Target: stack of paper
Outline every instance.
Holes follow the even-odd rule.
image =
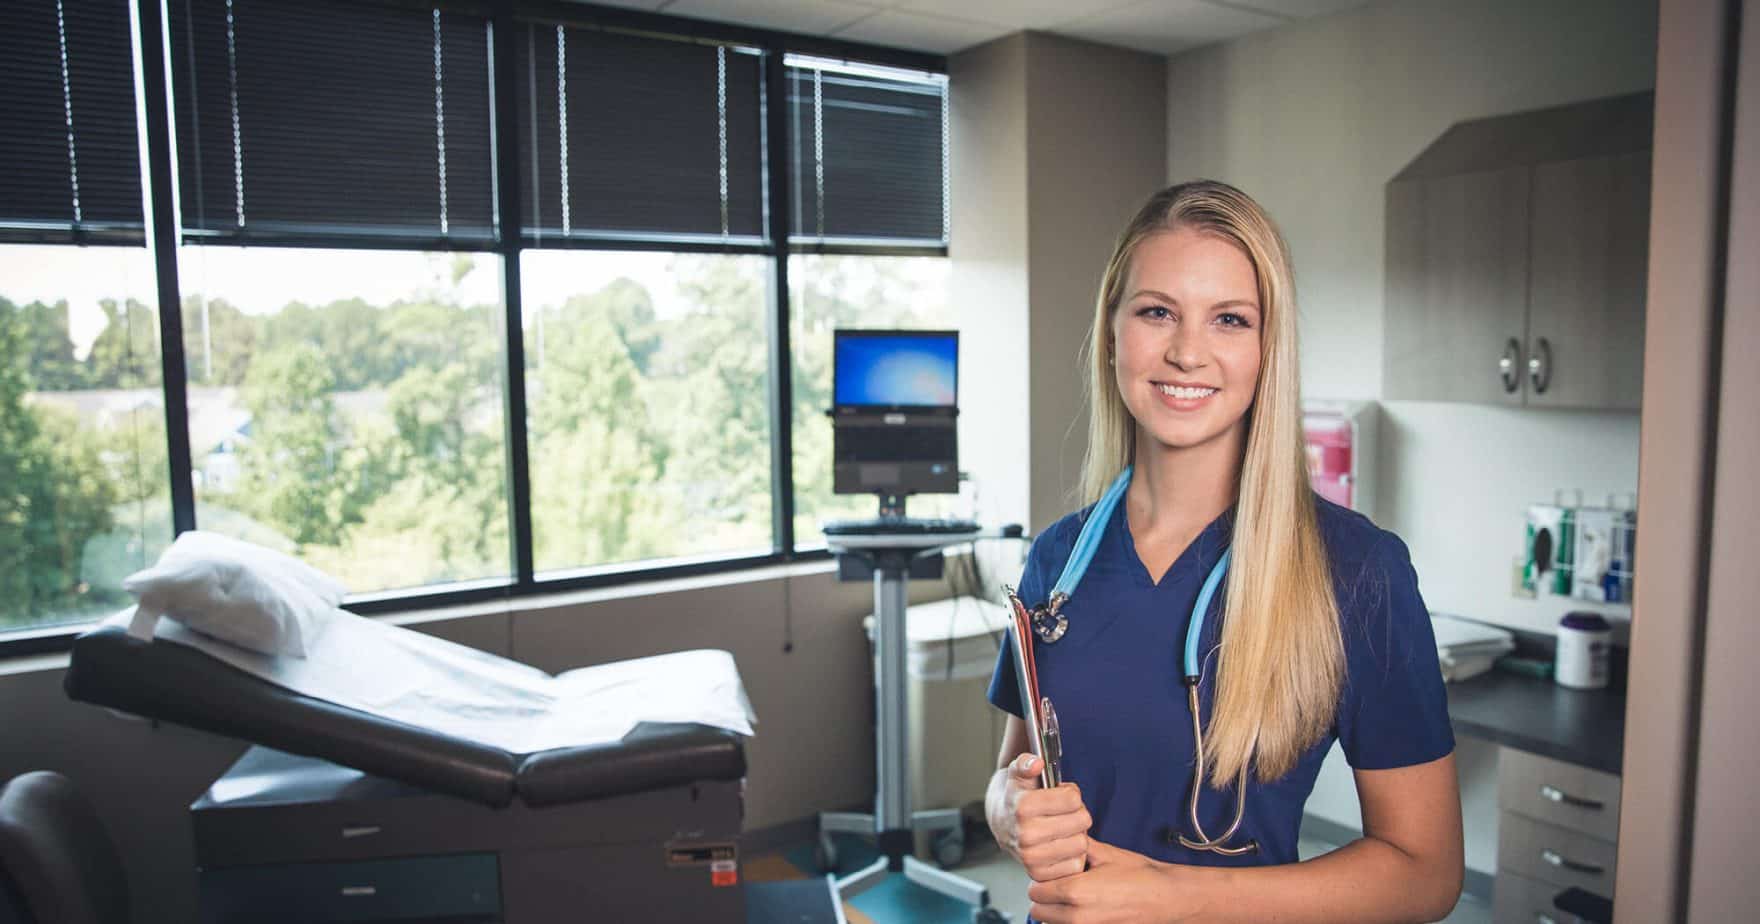
[[[1445,680],[1450,682],[1468,679],[1490,669],[1495,660],[1513,650],[1515,646],[1512,634],[1500,628],[1442,614],[1432,614],[1432,621],[1442,673]]]

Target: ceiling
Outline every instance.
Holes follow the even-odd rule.
[[[656,0],[590,0],[596,4],[623,7],[942,54],[958,51],[1021,30],[1032,29],[1153,52],[1169,54],[1303,19],[1322,16],[1362,5],[1368,0]]]

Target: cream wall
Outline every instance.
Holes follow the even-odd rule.
[[[981,517],[989,522],[1020,522],[1037,533],[1077,506],[1072,492],[1086,440],[1077,354],[1088,330],[1096,288],[1114,238],[1144,198],[1162,185],[1165,167],[1165,62],[1161,57],[1040,33],[1016,33],[949,58],[952,147],[951,298],[959,313],[961,340],[961,463],[978,480]],[[1018,579],[1022,548],[993,545],[984,560],[999,582]]]
[[[1261,201],[1280,224],[1292,248],[1302,315],[1304,389],[1309,398],[1382,398],[1384,184],[1454,121],[1646,89],[1654,85],[1657,6],[1652,0],[1386,0],[1335,16],[1300,23],[1175,56],[1168,63],[1168,180],[1208,176],[1237,184]],[[1430,609],[1548,632],[1567,605],[1559,601],[1520,601],[1508,594],[1511,559],[1521,551],[1523,508],[1564,488],[1581,489],[1590,504],[1636,489],[1638,419],[1636,414],[1539,411],[1392,400],[1383,404],[1375,505],[1377,521],[1407,541]],[[1481,742],[1463,739],[1458,751],[1468,825],[1468,866],[1489,872],[1495,856],[1495,750]],[[1349,770],[1334,750],[1308,806],[1311,814],[1354,827],[1360,817]]]
[[[1045,525],[1084,503],[1073,494],[1087,440],[1080,351],[1089,335],[1097,289],[1116,237],[1146,198],[1163,185],[1166,105],[1162,92],[1165,64],[1161,57],[1030,32],[1026,91],[1029,117],[1028,223],[1032,438],[1034,444],[1031,495],[1034,524]]]

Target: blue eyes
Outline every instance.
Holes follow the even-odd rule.
[[[1244,315],[1234,312],[1224,312],[1216,317],[1216,321],[1226,327],[1241,329],[1248,329],[1253,325]],[[1164,320],[1173,318],[1171,311],[1164,306],[1152,304],[1137,310],[1137,316],[1155,320]]]

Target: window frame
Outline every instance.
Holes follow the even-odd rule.
[[[767,212],[764,241],[707,239],[692,235],[612,234],[529,246],[522,231],[522,178],[517,157],[495,156],[499,224],[491,241],[417,235],[376,237],[282,234],[234,243],[265,247],[493,253],[500,257],[507,338],[502,347],[506,387],[504,418],[512,574],[507,577],[354,595],[342,607],[363,615],[398,613],[830,559],[825,548],[797,549],[794,528],[789,258],[793,253],[883,256],[948,256],[948,247],[853,241],[790,241],[786,57],[796,54],[945,74],[948,60],[942,55],[633,10],[551,0],[373,0],[391,5],[437,7],[487,15],[492,25],[493,145],[496,152],[518,151],[519,24],[534,21],[758,48],[763,53],[762,124],[765,158],[759,169]],[[581,572],[540,579],[534,569],[520,257],[526,249],[751,254],[770,258],[767,330],[771,427],[771,550],[765,554],[733,554],[587,566]],[[130,5],[135,33],[135,81],[149,250],[155,273],[174,535],[196,528],[178,256],[185,245],[209,246],[181,226],[172,132],[169,35],[158,0],[135,0]],[[0,658],[64,652],[91,623],[30,627],[0,634]]]

